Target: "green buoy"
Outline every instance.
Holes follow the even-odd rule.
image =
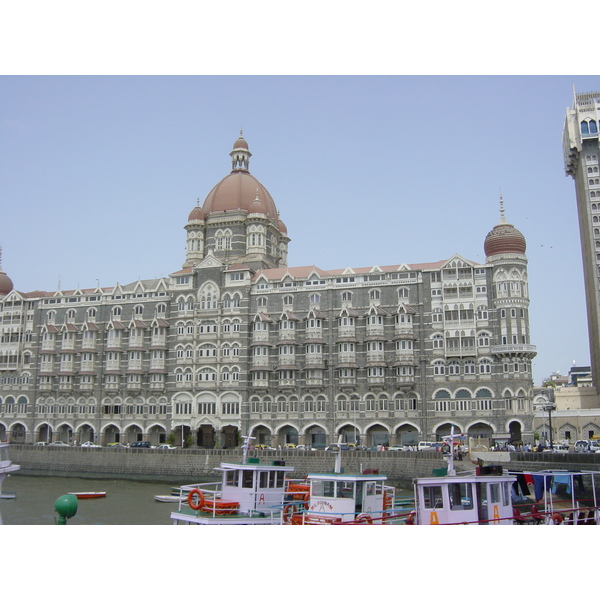
[[[63,495],[56,500],[54,508],[59,515],[57,524],[66,525],[67,519],[71,518],[76,515],[78,507],[78,500],[76,495]]]

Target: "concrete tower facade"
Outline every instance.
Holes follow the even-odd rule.
[[[600,177],[599,168],[600,150],[598,129],[600,121],[600,92],[574,94],[573,108],[567,108],[563,137],[564,162],[566,174],[574,178],[575,184],[583,263],[588,323],[590,352],[593,382],[597,386],[600,381]]]

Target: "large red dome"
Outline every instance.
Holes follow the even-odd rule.
[[[484,246],[484,250],[487,257],[495,255],[507,253],[518,254],[525,254],[526,248],[526,242],[523,234],[513,226],[507,223],[501,223],[486,235]]]
[[[275,203],[266,188],[252,175],[247,170],[248,162],[250,155],[246,141],[241,137],[236,140],[232,154],[234,158],[234,170],[215,185],[206,198],[202,207],[202,211],[206,219],[211,213],[228,211],[241,210],[254,213],[258,212],[265,214],[275,221],[278,222],[278,213]]]

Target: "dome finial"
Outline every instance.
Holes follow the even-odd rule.
[[[501,191],[500,193],[500,224],[507,224],[507,222],[505,218],[505,213],[503,197]]]

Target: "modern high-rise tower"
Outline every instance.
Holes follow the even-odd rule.
[[[600,148],[598,131],[600,119],[600,92],[574,93],[573,107],[567,109],[563,138],[564,159],[566,174],[573,177],[575,184],[583,262],[592,374],[595,387],[600,385],[600,179],[599,166]]]

